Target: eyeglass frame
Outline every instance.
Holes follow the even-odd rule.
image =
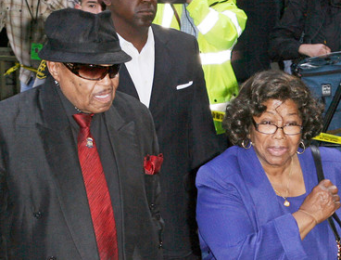
[[[98,81],[103,79],[109,74],[109,76],[111,79],[116,77],[119,73],[119,72],[121,65],[122,64],[115,64],[108,66],[104,66],[93,64],[74,63],[66,62],[64,63],[63,61],[63,65],[71,72],[75,75],[83,79],[94,81]],[[91,67],[96,68],[94,67],[106,69],[106,73],[104,74],[99,78],[91,79],[92,78],[87,78],[83,76],[79,75],[79,66],[84,66]],[[117,67],[117,71],[112,78],[110,75],[110,72],[109,72],[110,68],[114,68],[115,65]]]
[[[285,125],[281,127],[278,126],[274,124],[270,124],[268,125],[275,126],[276,128],[276,130],[272,133],[266,133],[259,131],[258,126],[262,124],[260,123],[256,123],[254,119],[252,117],[252,122],[257,132],[264,134],[269,135],[275,134],[278,130],[278,129],[282,129],[283,133],[283,134],[291,136],[297,135],[302,133],[303,127],[302,125],[296,125],[294,126],[299,126],[300,128],[300,132],[296,134],[286,134],[284,129],[285,129],[286,126],[290,126],[289,125]]]

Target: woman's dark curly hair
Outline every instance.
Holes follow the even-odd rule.
[[[268,108],[262,104],[270,99],[275,99],[283,101],[290,99],[297,104],[301,119],[303,128],[302,133],[302,139],[308,143],[314,137],[320,133],[322,129],[322,113],[324,108],[322,104],[317,101],[312,95],[310,91],[302,81],[298,77],[291,75],[279,70],[268,70],[256,74],[245,82],[241,87],[239,95],[228,104],[226,110],[226,114],[223,122],[223,126],[231,142],[236,145],[242,146],[243,142],[249,143],[248,135],[251,128],[253,116],[259,117]]]

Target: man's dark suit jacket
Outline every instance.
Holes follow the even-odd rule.
[[[197,246],[196,241],[196,228],[194,216],[195,202],[195,188],[194,183],[195,169],[218,153],[217,142],[212,118],[209,108],[209,103],[202,68],[199,59],[199,53],[197,41],[193,36],[171,29],[164,29],[157,25],[152,25],[155,42],[155,66],[153,86],[149,108],[153,117],[161,151],[164,155],[164,161],[161,171],[161,215],[165,222],[165,227],[163,241],[165,255],[182,256],[189,253],[192,246]],[[120,82],[118,90],[139,98],[132,80],[125,66],[120,70]]]
[[[283,2],[285,0],[237,0],[236,5],[245,12],[248,17],[245,30],[241,35],[233,49],[232,56],[232,65],[237,79],[240,84],[253,75],[254,73],[265,70],[270,69],[270,65],[271,61],[268,53],[269,43],[269,35],[276,22],[280,15],[279,2]]]
[[[41,87],[19,94],[0,103],[0,246],[0,259],[13,260],[49,260],[95,260],[99,259],[91,218],[77,153],[77,143],[73,137],[70,124],[54,83],[51,79]],[[120,211],[119,242],[120,259],[162,259],[159,247],[159,194],[158,175],[145,175],[143,167],[144,156],[157,153],[157,142],[153,123],[148,109],[133,98],[122,93],[116,93],[113,105],[104,115],[109,136],[115,158],[120,188],[119,194],[123,207]]]

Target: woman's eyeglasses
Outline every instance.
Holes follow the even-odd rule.
[[[84,79],[96,81],[101,80],[106,77],[108,73],[110,78],[115,78],[118,73],[120,68],[120,64],[116,64],[109,66],[105,66],[89,64],[71,63],[63,63],[71,72],[79,77]]]
[[[282,129],[283,133],[286,135],[296,135],[301,133],[303,128],[301,125],[292,125],[290,124],[280,127],[274,124],[264,123],[257,123],[252,119],[253,124],[256,130],[257,131],[264,134],[268,134],[268,135],[276,133],[279,128]]]

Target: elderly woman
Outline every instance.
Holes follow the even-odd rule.
[[[199,169],[196,181],[198,190],[197,217],[203,259],[217,259],[221,260],[238,259],[245,260],[249,259],[266,260],[291,259],[302,260],[306,259],[333,260],[337,259],[337,247],[334,235],[326,220],[335,212],[341,216],[340,208],[340,200],[337,187],[341,187],[341,154],[337,149],[320,148],[324,172],[326,179],[318,183],[316,170],[311,151],[308,147],[309,141],[322,130],[321,119],[322,107],[311,95],[307,87],[297,78],[280,71],[266,71],[255,75],[242,86],[240,93],[227,107],[224,125],[231,142],[235,145]],[[336,224],[339,234],[341,228]]]

